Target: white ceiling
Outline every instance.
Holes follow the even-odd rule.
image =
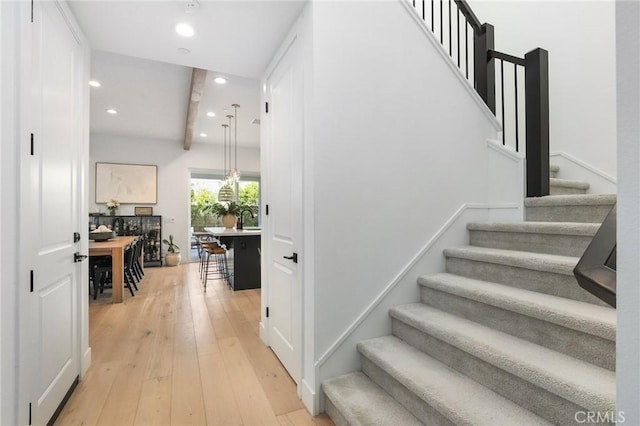
[[[193,13],[185,13],[186,1],[97,1],[69,1],[70,7],[92,46],[91,77],[102,82],[102,88],[91,88],[91,132],[162,139],[183,140],[192,67],[210,70],[196,123],[194,142],[222,143],[223,136],[221,124],[226,121],[224,107],[232,113],[231,103],[238,103],[238,146],[259,146],[259,126],[249,122],[259,116],[259,79],[288,31],[306,3],[306,0],[280,1],[201,1]],[[184,38],[175,33],[175,25],[179,22],[188,22],[194,26],[196,33],[193,38]],[[227,77],[228,84],[219,85],[212,82],[213,76]],[[115,108],[120,112],[115,116],[106,114],[105,108]],[[208,110],[217,113],[215,118],[205,117]],[[191,54],[179,53],[178,48],[188,48]],[[199,133],[207,133],[207,138],[200,137]]]

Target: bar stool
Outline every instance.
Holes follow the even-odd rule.
[[[228,285],[230,284],[229,279],[228,267],[226,253],[227,255],[227,250],[215,241],[202,242],[203,252],[203,258],[205,258],[203,278],[204,290],[206,292],[207,283],[209,278],[213,276],[219,278],[226,280]]]
[[[204,278],[204,272],[206,260],[206,256],[204,250],[203,244],[211,242],[217,242],[218,240],[212,235],[206,234],[208,235],[202,235],[197,238],[198,242],[199,264],[199,269],[201,280],[205,279]]]

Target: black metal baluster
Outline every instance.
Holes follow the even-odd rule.
[[[434,21],[435,17],[434,6],[435,0],[431,0],[431,28],[433,33],[435,33],[435,25]]]
[[[449,0],[448,4],[449,24],[449,28],[448,26],[449,32],[449,51],[451,58],[452,56],[452,15],[451,4],[451,0]]]
[[[457,8],[457,58],[458,66],[460,69],[460,10],[458,6]]]
[[[425,1],[427,0],[422,0],[422,17],[423,21],[427,22],[426,21],[425,8]]]
[[[517,66],[518,65],[514,64],[514,77],[515,99],[515,142],[516,152],[519,152],[519,129],[518,124],[519,126],[518,113],[518,97],[517,74]]]
[[[501,79],[501,106],[502,128],[502,142],[504,146],[505,144],[505,136],[506,132],[505,117],[504,94],[504,60],[500,59]]]
[[[469,60],[468,41],[468,30],[469,24],[465,17],[465,70],[467,80],[469,77],[469,63],[468,65]]]
[[[443,0],[440,0],[440,40],[442,45],[444,44],[443,41]]]
[[[413,7],[415,8],[415,4],[416,6],[415,1],[416,0],[413,0],[412,3],[413,3]]]

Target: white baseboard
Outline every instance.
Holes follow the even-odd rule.
[[[488,107],[477,92],[473,87],[471,82],[465,77],[459,67],[455,65],[454,61],[446,52],[443,45],[436,37],[423,20],[419,17],[415,8],[406,0],[399,0],[402,5],[422,31],[426,38],[435,48],[442,59],[453,72],[462,86],[496,131],[502,131],[502,125]]]
[[[319,404],[317,400],[317,395],[312,386],[304,379],[302,379],[301,384],[301,399],[304,405],[310,413],[314,416],[318,415],[320,410]]]
[[[590,183],[590,187],[587,193],[601,194],[610,193],[617,193],[617,178],[567,153],[560,151],[550,153],[550,161],[555,165],[559,166],[559,170],[558,177],[563,179],[580,180]]]

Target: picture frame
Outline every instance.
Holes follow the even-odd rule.
[[[153,214],[153,208],[151,207],[142,207],[136,206],[138,207],[134,207],[134,212],[135,216],[152,216]]]
[[[113,163],[96,162],[95,179],[95,201],[97,204],[102,203],[106,203],[111,200],[116,200],[121,204],[132,204],[136,203],[145,204],[157,204],[157,165]]]

